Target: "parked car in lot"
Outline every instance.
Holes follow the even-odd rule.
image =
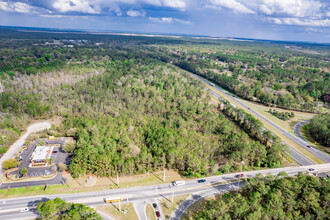
[[[154,203],[152,204],[155,209],[159,208],[158,207],[156,203]]]
[[[21,207],[20,212],[28,212],[29,210],[29,208],[25,207],[26,208],[22,208]]]
[[[309,171],[315,171],[315,169],[314,168],[310,168]]]
[[[244,174],[238,174],[237,173],[236,178],[240,178],[244,177]]]
[[[160,217],[160,212],[158,211],[156,211],[156,216],[159,217]]]
[[[206,182],[206,179],[201,179],[197,180],[198,183],[202,183]]]

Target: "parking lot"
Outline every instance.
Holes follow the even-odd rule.
[[[68,165],[69,164],[69,160],[68,153],[67,153],[62,150],[62,146],[65,142],[65,138],[59,138],[57,139],[52,140],[46,139],[39,139],[27,146],[24,146],[25,150],[24,149],[20,155],[19,154],[20,157],[19,162],[20,160],[20,164],[17,170],[10,173],[10,175],[16,175],[19,177],[23,177],[20,173],[21,169],[25,167],[28,171],[28,176],[31,177],[43,176],[50,175],[54,173],[53,166],[56,165],[56,166],[60,163],[64,163]],[[53,148],[50,156],[53,160],[53,161],[52,165],[44,166],[31,166],[32,153],[33,153],[37,145],[39,145],[52,146]]]

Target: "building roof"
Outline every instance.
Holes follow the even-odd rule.
[[[50,154],[50,149],[51,151],[50,147],[46,146],[37,146],[32,154],[32,159],[33,161],[44,160],[48,158],[49,158]]]

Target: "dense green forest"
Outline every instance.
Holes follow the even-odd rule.
[[[186,219],[208,220],[233,219],[328,219],[330,212],[330,184],[329,179],[325,179],[309,176],[299,173],[297,177],[289,177],[284,172],[276,177],[270,175],[265,177],[259,176],[258,178],[248,179],[244,186],[238,193],[232,192],[221,195],[219,199],[206,201],[204,205],[198,208],[199,211],[192,213],[190,211]]]
[[[32,117],[50,117],[54,115],[62,115],[65,119],[62,126],[52,131],[55,136],[66,135],[75,137],[77,141],[76,147],[73,151],[74,155],[70,169],[74,177],[87,173],[91,173],[103,176],[113,175],[117,173],[130,174],[156,170],[164,164],[168,169],[175,169],[186,175],[203,175],[226,172],[236,170],[240,161],[244,160],[247,167],[281,166],[282,162],[281,154],[283,146],[275,147],[266,146],[257,141],[251,140],[247,134],[221,114],[217,113],[217,106],[209,105],[210,98],[204,90],[202,84],[188,77],[177,73],[174,68],[149,58],[124,59],[118,56],[116,61],[109,61],[89,64],[84,70],[97,70],[99,74],[74,82],[74,76],[71,84],[65,83],[58,87],[54,87],[53,83],[48,80],[40,81],[37,87],[42,89],[38,91],[26,90],[27,80],[17,83],[17,79],[6,81],[17,86],[2,93],[1,100],[2,111],[14,113],[18,115],[26,114]]]
[[[256,44],[253,50],[249,44],[250,43],[234,45],[230,47],[222,42],[217,45],[186,45],[182,44],[177,46],[157,45],[147,46],[149,52],[152,56],[157,57],[163,61],[172,63],[186,70],[206,78],[241,97],[249,100],[256,101],[271,106],[276,106],[288,109],[292,109],[301,111],[320,112],[325,108],[329,108],[330,98],[330,75],[329,52],[325,53],[320,53],[308,54],[309,50],[302,50],[298,52],[287,46],[280,48],[275,48],[271,46],[263,46]]]
[[[245,169],[256,167],[275,167],[282,166],[283,153],[286,149],[277,138],[262,128],[262,124],[252,116],[239,109],[233,108],[224,101],[219,105],[213,104],[201,83],[191,78],[174,65],[195,72],[197,67],[203,69],[202,73],[214,63],[215,55],[219,56],[224,53],[236,57],[236,65],[240,60],[247,62],[257,59],[268,60],[268,56],[280,58],[292,55],[304,57],[301,52],[288,52],[283,55],[286,50],[276,50],[278,46],[285,47],[280,43],[269,44],[262,42],[235,42],[223,40],[199,40],[191,38],[162,38],[92,35],[76,33],[31,33],[8,30],[0,32],[0,75],[1,79],[0,112],[0,154],[5,152],[7,148],[21,133],[29,122],[36,119],[47,119],[58,116],[64,120],[61,125],[50,130],[49,134],[57,136],[73,136],[77,144],[67,149],[74,154],[72,163],[69,168],[74,177],[87,173],[108,176],[118,173],[127,174],[140,173],[159,169],[164,166],[169,169],[175,169],[188,176],[197,176],[228,172],[240,169],[240,161],[245,161]],[[307,55],[299,65],[303,65],[306,59],[311,67],[304,67],[312,69],[318,68],[314,74],[295,72],[299,80],[327,82],[327,47],[320,45],[311,48],[318,51],[319,55]],[[308,102],[314,108],[327,89],[319,83],[315,83],[319,95]],[[240,67],[229,63],[227,77],[239,79]],[[280,87],[272,85],[273,91],[279,91]],[[275,82],[283,79],[273,75]],[[311,45],[303,45],[310,50]],[[222,77],[227,74],[217,74]],[[221,71],[226,69],[218,67]],[[264,88],[262,83],[260,89]]]
[[[320,143],[325,146],[330,147],[330,114],[321,114],[314,117],[313,117],[309,124],[307,126],[307,131],[314,139]]]
[[[59,198],[55,198],[54,200],[49,200],[45,202],[39,202],[37,206],[37,210],[42,219],[53,220],[66,220],[87,219],[100,220],[102,219],[100,215],[93,209],[89,207],[82,204],[73,203],[69,203]]]

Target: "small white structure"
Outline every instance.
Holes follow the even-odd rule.
[[[32,166],[37,165],[45,165],[46,163],[46,159],[49,159],[52,152],[53,147],[45,146],[37,146],[32,154],[31,164]]]

